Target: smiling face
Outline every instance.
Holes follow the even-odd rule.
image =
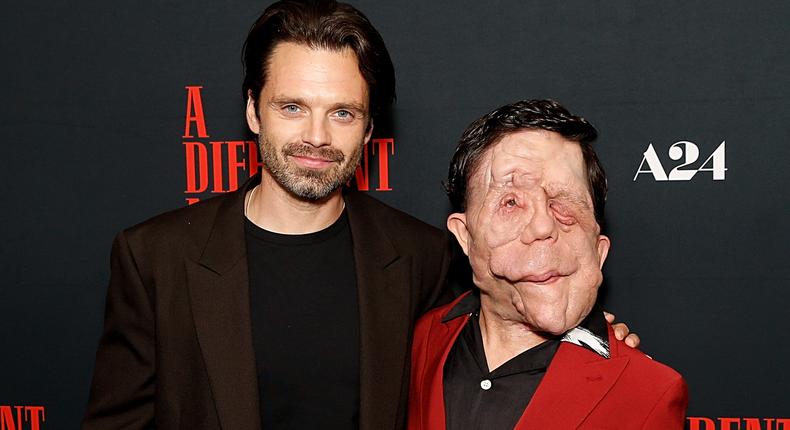
[[[258,140],[265,171],[279,187],[299,198],[309,200],[321,200],[337,191],[351,178],[359,161],[364,143],[370,138],[372,127],[369,116],[368,86],[361,74],[355,54],[349,48],[339,51],[316,49],[303,45],[288,42],[277,44],[269,59],[266,82],[258,98],[258,109],[250,94],[247,104],[247,119],[250,130],[259,135]]]
[[[468,182],[466,213],[453,213],[448,219],[448,227],[454,234],[470,259],[475,283],[481,290],[484,307],[490,306],[492,311],[504,319],[525,324],[530,330],[553,334],[561,334],[579,324],[592,308],[602,279],[601,269],[609,248],[609,239],[600,234],[585,176],[585,166],[580,146],[555,132],[527,129],[506,135],[485,153]]]

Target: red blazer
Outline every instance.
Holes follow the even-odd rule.
[[[605,358],[585,348],[566,342],[562,342],[534,396],[514,429],[653,429],[660,430],[683,429],[688,396],[685,382],[677,372],[616,340],[609,326],[610,358]],[[457,337],[469,319],[468,315],[455,318],[443,323],[442,319],[460,298],[453,303],[434,309],[419,320],[415,329],[413,342],[408,426],[410,430],[445,430],[445,408],[443,394],[443,368],[449,352]]]

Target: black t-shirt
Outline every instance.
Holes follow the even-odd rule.
[[[358,428],[359,402],[359,317],[355,267],[350,227],[345,210],[339,219],[326,229],[314,233],[301,235],[283,235],[261,229],[248,220],[245,225],[249,276],[252,329],[258,379],[262,424],[265,429],[297,429],[308,428],[351,429]]]

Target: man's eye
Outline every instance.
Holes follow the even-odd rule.
[[[512,208],[517,206],[517,202],[516,199],[512,198],[508,198],[504,200],[502,204],[503,206],[508,208]]]
[[[565,211],[561,206],[552,204],[551,207],[554,212],[556,218],[561,224],[568,225],[573,225],[576,221],[574,217],[570,214]]]
[[[340,119],[343,120],[350,120],[354,118],[353,114],[349,111],[345,110],[340,110],[335,112],[335,116]]]
[[[571,225],[575,224],[575,219],[571,217],[561,216],[563,215],[559,215],[555,218],[562,224],[570,226]]]
[[[294,105],[287,105],[282,107],[283,111],[290,114],[291,113],[298,113],[300,110],[298,106]]]

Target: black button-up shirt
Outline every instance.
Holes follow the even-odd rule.
[[[479,322],[480,297],[476,291],[460,301],[445,317],[445,321],[471,313],[468,322],[460,333],[447,358],[444,368],[444,390],[446,425],[447,430],[488,429],[494,430],[514,428],[538,387],[561,342],[565,341],[590,349],[607,358],[609,354],[607,327],[601,311],[596,306],[581,325],[562,336],[550,339],[518,355],[491,372],[488,368]]]

